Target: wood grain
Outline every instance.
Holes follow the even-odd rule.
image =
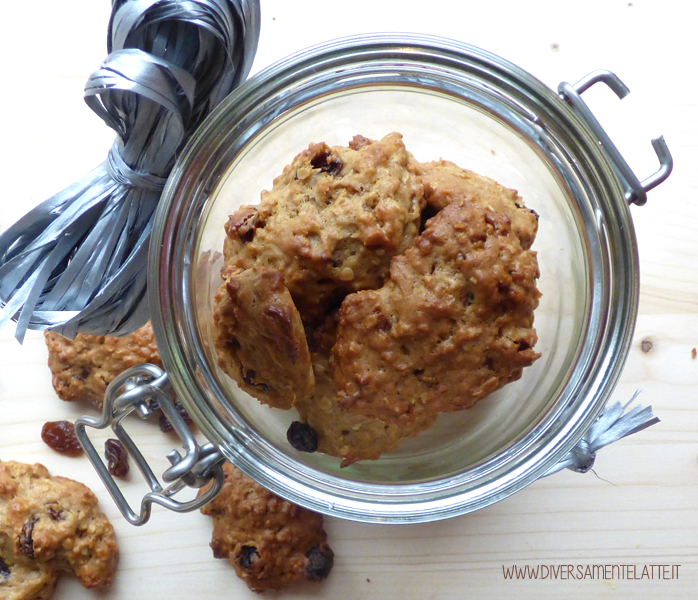
[[[337,36],[378,30],[413,31],[449,36],[488,49],[521,65],[553,88],[562,80],[573,82],[596,68],[612,68],[634,92],[623,103],[599,93],[594,99],[597,113],[641,177],[649,175],[657,166],[648,140],[663,132],[677,165],[669,181],[650,193],[648,205],[632,209],[640,253],[642,284],[640,310],[633,345],[614,399],[625,400],[640,388],[642,404],[652,404],[661,424],[600,451],[594,473],[581,476],[567,471],[537,482],[508,499],[473,514],[443,522],[409,526],[380,526],[325,520],[337,558],[334,571],[324,585],[300,585],[277,597],[362,599],[563,598],[694,598],[698,583],[698,362],[690,353],[698,344],[698,144],[696,48],[689,2],[593,0],[581,4],[551,1],[464,3],[440,0],[420,4],[361,0],[348,4],[262,0],[263,26],[255,71],[295,50]],[[37,0],[7,3],[0,21],[1,95],[0,229],[8,226],[32,206],[77,179],[102,160],[114,137],[81,101],[83,82],[104,56],[109,1],[74,0],[68,4]],[[60,402],[52,391],[42,334],[32,333],[20,347],[9,329],[0,332],[0,459],[43,462],[51,471],[83,481],[96,491],[104,510],[115,524],[123,556],[114,588],[98,593],[82,589],[75,579],[63,578],[54,599],[254,598],[225,562],[213,558],[210,549],[211,522],[201,514],[177,515],[158,509],[149,525],[135,529],[123,521],[86,460],[64,458],[52,452],[39,440],[41,425],[49,419],[73,419],[86,409]],[[507,580],[501,569],[515,565],[680,564],[678,580]],[[149,455],[163,457],[174,441],[143,423],[137,433]],[[134,479],[126,488],[134,498],[143,488]],[[652,340],[652,352],[641,351],[642,339]]]

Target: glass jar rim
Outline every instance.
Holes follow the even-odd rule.
[[[484,50],[452,40],[411,34],[374,34],[334,40],[293,55],[260,72],[228,97],[193,136],[171,173],[154,221],[148,270],[150,303],[155,334],[162,358],[177,393],[201,430],[230,460],[264,486],[294,502],[327,514],[360,521],[401,523],[436,520],[476,510],[510,495],[542,476],[577,443],[601,411],[615,385],[628,352],[636,318],[639,286],[637,249],[628,207],[613,169],[592,135],[564,101],[545,85],[515,65]],[[588,243],[595,296],[590,304],[589,329],[578,370],[551,410],[526,436],[475,473],[467,471],[441,479],[409,484],[352,482],[350,489],[341,478],[319,473],[264,445],[241,421],[236,430],[224,429],[214,414],[197,400],[212,392],[190,299],[196,240],[196,220],[216,178],[207,171],[221,156],[215,144],[222,130],[242,148],[257,132],[257,122],[249,115],[266,100],[274,97],[277,102],[270,110],[275,118],[289,107],[354,76],[360,70],[364,81],[383,81],[392,75],[406,84],[441,81],[448,94],[468,94],[453,84],[463,77],[478,90],[477,102],[501,102],[491,110],[504,111],[526,134],[542,136],[538,143],[554,142],[578,164],[581,184],[596,203],[585,226],[599,236]]]

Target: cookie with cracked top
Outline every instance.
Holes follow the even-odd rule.
[[[425,199],[429,208],[437,212],[453,202],[464,200],[478,205],[491,211],[505,214],[511,220],[511,230],[519,239],[522,249],[527,250],[532,246],[538,229],[538,216],[536,212],[526,207],[523,200],[515,190],[507,188],[490,178],[460,167],[450,161],[440,160],[420,164],[421,173],[419,177],[424,187]]]
[[[506,384],[521,377],[523,368],[532,364],[540,355],[533,348],[537,340],[532,318],[540,295],[535,284],[539,275],[536,253],[523,248],[507,214],[491,211],[464,198],[445,207],[426,223],[426,229],[405,253],[393,259],[389,278],[381,289],[361,291],[347,296],[340,308],[336,342],[333,350],[339,409],[355,411],[406,427],[412,426],[425,416],[466,409]]]
[[[230,217],[225,227],[224,257],[227,268],[246,269],[259,266],[280,272],[305,325],[321,321],[329,308],[349,293],[362,289],[380,287],[389,269],[391,257],[404,251],[418,234],[421,212],[424,206],[423,187],[417,178],[417,163],[407,151],[399,133],[390,133],[380,140],[369,140],[344,146],[329,146],[324,143],[312,144],[293,159],[273,182],[271,190],[262,192],[259,206],[243,206]]]

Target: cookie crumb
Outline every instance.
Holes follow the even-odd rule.
[[[694,346],[691,351],[691,355],[692,359],[696,359],[696,357],[698,353],[697,349]]]

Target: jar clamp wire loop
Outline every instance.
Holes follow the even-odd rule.
[[[124,517],[133,525],[141,526],[149,520],[153,502],[176,512],[189,512],[199,509],[217,495],[223,484],[222,464],[226,457],[210,443],[199,446],[174,404],[171,385],[166,373],[154,365],[144,364],[129,369],[120,374],[106,389],[101,419],[85,416],[76,420],[75,427],[76,434],[89,459]],[[592,468],[599,449],[622,438],[642,430],[658,422],[650,407],[643,408],[637,405],[627,410],[637,397],[637,392],[625,406],[617,402],[605,409],[598,419],[566,456],[548,471],[547,476],[566,468],[579,473],[586,473]],[[134,412],[144,419],[150,417],[157,408],[161,409],[184,444],[185,456],[174,450],[166,455],[172,466],[163,473],[162,480],[172,485],[164,488],[133,440],[121,425],[123,419]],[[116,481],[109,472],[87,434],[86,427],[98,429],[111,428],[127,450],[143,475],[151,490],[142,498],[140,513],[135,513],[121,492]],[[172,497],[186,487],[199,489],[210,483],[210,488],[194,499],[184,503]]]
[[[223,485],[222,454],[210,443],[199,445],[174,405],[171,386],[166,374],[156,366],[144,364],[132,368],[117,376],[106,390],[101,418],[84,416],[76,420],[75,427],[76,434],[89,459],[125,518],[133,525],[141,525],[148,521],[153,502],[176,512],[189,512],[200,508],[217,495]],[[162,479],[171,485],[164,488],[133,440],[121,424],[122,420],[134,411],[142,418],[148,418],[157,408],[161,409],[182,441],[185,452],[184,457],[175,449],[166,456],[172,465],[163,474]],[[129,453],[152,491],[143,496],[139,514],[132,509],[104,464],[86,432],[87,427],[99,429],[110,427]],[[200,489],[209,483],[210,487],[195,499],[183,502],[172,497],[186,487]]]
[[[673,168],[673,161],[663,136],[652,139],[652,144],[661,166],[655,173],[643,180],[639,180],[582,98],[581,94],[597,83],[604,83],[622,100],[630,91],[625,85],[614,73],[604,70],[599,70],[591,73],[573,85],[562,81],[558,87],[558,92],[561,98],[570,104],[574,110],[591,130],[610,159],[615,172],[625,187],[625,197],[629,204],[644,205],[647,200],[647,192],[666,180]]]

